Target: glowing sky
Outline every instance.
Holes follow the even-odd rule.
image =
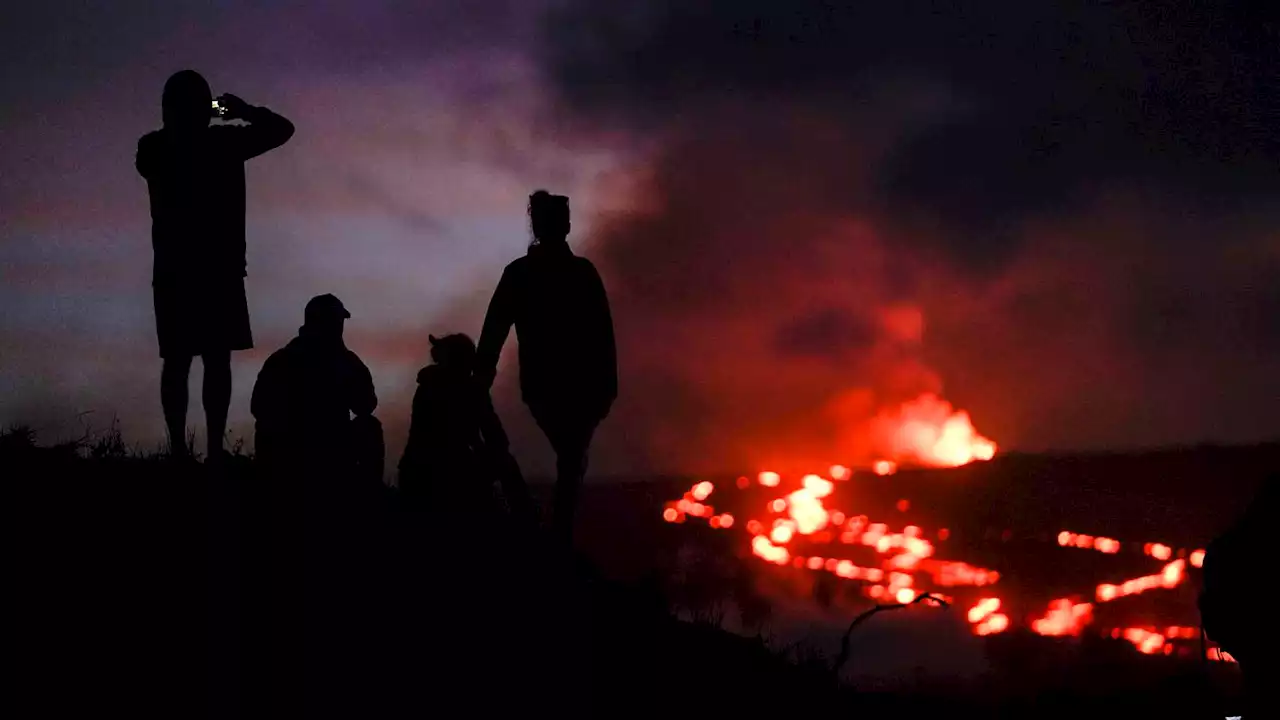
[[[428,332],[477,331],[483,304],[504,263],[525,248],[524,197],[541,186],[573,197],[575,242],[600,264],[615,301],[623,359],[622,399],[601,437],[598,468],[611,472],[771,461],[815,437],[814,457],[838,441],[841,413],[858,404],[939,387],[1003,448],[1077,448],[1274,437],[1280,426],[1280,104],[1267,68],[1275,68],[1274,25],[1213,5],[1155,18],[1136,10],[993,7],[939,15],[911,2],[869,11],[822,10],[817,3],[709,2],[696,9],[677,3],[529,2],[258,3],[241,0],[218,3],[39,3],[0,10],[0,138],[0,423],[28,422],[53,435],[75,433],[81,411],[100,427],[116,412],[130,441],[160,441],[146,191],[132,164],[137,137],[159,125],[159,89],[172,71],[198,68],[214,86],[287,115],[299,128],[290,144],[249,164],[249,293],[257,350],[235,356],[232,433],[246,433],[248,390],[264,356],[293,336],[307,297],[333,291],[352,309],[348,343],[373,366],[388,426],[399,429]],[[531,467],[546,461],[518,405],[499,402]],[[923,337],[900,338],[880,319],[903,310],[923,316]]]

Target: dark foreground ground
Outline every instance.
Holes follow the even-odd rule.
[[[220,470],[144,459],[84,456],[7,441],[0,449],[0,471],[9,489],[16,565],[6,580],[16,673],[10,675],[26,716],[229,717],[496,717],[498,713],[604,717],[650,714],[753,717],[834,713],[899,717],[1221,717],[1234,706],[1232,670],[1183,660],[1141,657],[1123,642],[1057,642],[1014,633],[990,639],[987,653],[994,671],[977,682],[949,684],[932,681],[890,693],[840,686],[823,658],[770,651],[763,642],[671,615],[666,578],[607,580],[588,559],[565,559],[544,545],[540,533],[519,530],[493,512],[449,519],[407,509],[390,490],[371,488],[330,503],[271,493],[243,458]],[[632,545],[632,555],[658,555],[668,550],[659,542],[641,554],[633,546],[643,538],[622,513],[608,528],[587,534],[595,544]]]

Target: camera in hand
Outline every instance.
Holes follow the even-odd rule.
[[[226,115],[228,108],[225,106],[220,104],[217,100],[212,100],[211,116],[216,119],[222,118]]]

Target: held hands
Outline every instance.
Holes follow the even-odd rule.
[[[237,96],[229,93],[225,93],[217,98],[220,105],[226,108],[226,112],[223,118],[228,120],[241,119],[245,119],[247,114],[251,112],[253,107]]]

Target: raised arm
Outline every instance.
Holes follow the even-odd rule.
[[[501,352],[514,322],[515,314],[515,304],[518,300],[513,273],[509,266],[504,272],[489,304],[477,348],[475,376],[483,389],[488,390],[494,381]]]
[[[226,118],[231,119],[240,119],[248,124],[244,126],[222,128],[232,133],[234,150],[242,160],[248,160],[285,144],[293,135],[295,130],[294,125],[286,118],[264,107],[250,105],[234,95],[227,94],[220,97],[219,101],[228,107]]]

